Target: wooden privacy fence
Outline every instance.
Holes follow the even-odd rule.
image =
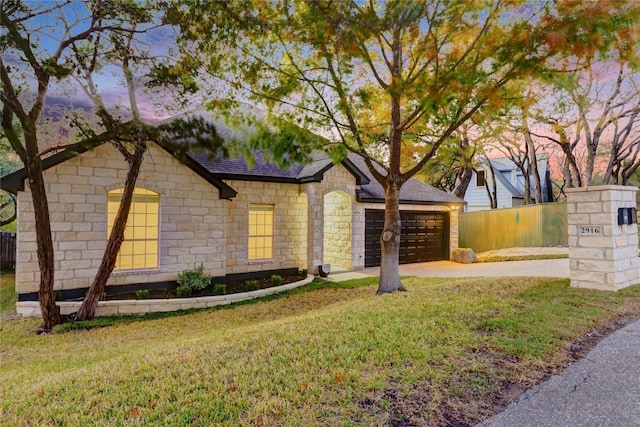
[[[15,270],[16,254],[16,236],[12,234],[3,232],[0,235],[0,270]]]
[[[554,203],[552,204],[542,204],[473,212],[459,214],[459,246],[465,248],[471,248],[476,252],[481,252],[496,249],[515,247],[568,246],[567,219],[567,203]]]

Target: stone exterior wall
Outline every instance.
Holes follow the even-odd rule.
[[[317,273],[317,266],[325,262],[357,270],[364,267],[365,208],[384,209],[382,204],[356,202],[356,178],[344,167],[338,164],[325,172],[323,181],[304,184],[269,183],[254,181],[227,181],[239,193],[232,201],[220,200],[217,189],[155,144],[150,145],[136,186],[159,193],[160,212],[159,239],[159,266],[154,269],[113,271],[107,285],[122,285],[175,280],[180,272],[202,265],[207,273],[213,276],[287,268],[308,268],[310,273]],[[101,262],[107,239],[107,191],[123,188],[128,168],[121,156],[110,144],[105,144],[46,170],[45,178],[51,216],[55,258],[55,290],[65,290],[89,287]],[[16,286],[18,293],[37,292],[39,283],[35,229],[31,196],[27,188],[18,194],[19,221],[18,226]],[[274,204],[274,251],[272,260],[248,260],[248,220],[249,204]],[[447,205],[401,205],[402,210],[437,211],[451,211]],[[458,246],[457,212],[450,212],[451,251]],[[333,230],[332,239],[323,240],[327,230]]]
[[[314,182],[303,185],[303,191],[308,195],[308,231],[307,266],[309,272],[317,274],[317,266],[325,263],[324,250],[324,196],[333,191],[340,191],[350,197],[352,210],[357,203],[355,197],[356,179],[343,165],[333,165],[324,175],[322,182]],[[359,236],[353,231],[351,237],[351,268],[363,268],[364,251],[362,253],[362,260],[359,265],[357,261],[359,255],[357,251]],[[360,239],[363,246],[364,233]],[[352,230],[354,224],[352,220]]]
[[[227,274],[250,272],[287,268],[306,268],[307,230],[307,195],[303,192],[300,184],[290,184],[248,181],[238,181],[230,180],[225,182],[238,192],[237,196],[228,204],[227,221],[225,227],[225,237],[227,242],[226,255],[226,262]],[[248,216],[249,204],[269,204],[274,205],[274,233],[273,258],[262,260],[248,260],[248,253],[249,221]]]
[[[576,287],[615,291],[637,283],[639,279],[638,271],[639,267],[637,224],[619,225],[617,220],[618,208],[636,207],[636,187],[616,186],[597,186],[585,188],[577,188],[565,190],[567,195],[568,229],[571,286]]]
[[[158,268],[145,270],[114,271],[107,285],[115,285],[174,280],[181,271],[203,264],[206,272],[214,276],[225,275],[225,223],[228,201],[219,199],[218,190],[153,143],[145,156],[137,186],[149,189],[160,194],[160,251]],[[108,143],[44,171],[51,217],[55,257],[55,290],[82,288],[89,286],[100,264],[107,240],[107,191],[124,187],[127,165],[120,154]],[[19,223],[18,228],[16,288],[19,293],[38,291],[39,275],[36,251],[36,239],[30,190],[26,189],[18,194]]]
[[[352,201],[348,194],[338,191],[333,191],[324,195],[324,257],[324,262],[339,267],[351,270],[352,219],[353,215]]]
[[[457,249],[459,246],[459,217],[460,209],[454,209],[449,211],[449,250],[450,258],[451,260],[451,255],[454,249]],[[444,206],[444,210],[448,209]]]

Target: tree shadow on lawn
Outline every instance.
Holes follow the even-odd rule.
[[[298,288],[283,292],[249,300],[241,301],[235,303],[207,308],[201,308],[167,312],[150,313],[141,315],[113,316],[96,317],[95,319],[87,321],[74,321],[70,318],[68,322],[54,327],[54,332],[58,333],[76,330],[87,330],[121,324],[127,324],[181,316],[205,311],[228,310],[241,306],[248,305],[289,298],[299,294],[323,290],[356,290],[367,287],[371,287],[377,284],[378,277],[373,277],[362,279],[357,279],[341,282],[332,282],[320,279],[316,279],[309,284]],[[367,292],[334,292],[329,294],[325,292],[322,298],[315,298],[307,300],[293,300],[288,304],[279,307],[279,317],[284,317],[303,310],[313,309],[360,297]]]

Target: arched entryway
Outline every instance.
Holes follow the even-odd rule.
[[[332,191],[324,195],[323,208],[323,263],[328,263],[332,265],[332,270],[339,269],[345,269],[350,270],[352,267],[351,256],[352,250],[351,246],[352,236],[352,204],[351,197],[346,193],[342,191]]]

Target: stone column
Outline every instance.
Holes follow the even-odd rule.
[[[318,265],[323,264],[323,230],[324,226],[323,215],[323,197],[322,190],[319,183],[310,183],[305,185],[305,191],[308,197],[308,206],[307,255],[307,269],[310,274],[318,274]]]
[[[456,206],[450,209],[449,216],[449,259],[451,259],[453,251],[458,248],[459,244],[459,215],[461,206]]]
[[[636,208],[636,195],[637,187],[621,186],[597,186],[569,189],[565,190],[567,197],[568,225],[568,234],[571,287],[616,291],[640,282],[638,268],[639,270],[637,223],[630,223],[634,215],[627,215],[630,211],[618,211],[621,209]],[[624,215],[623,220],[624,224],[619,224],[619,213]]]

